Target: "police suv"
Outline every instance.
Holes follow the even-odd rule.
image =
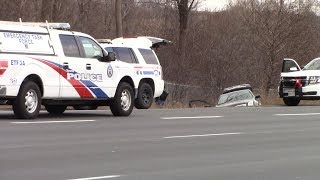
[[[139,81],[139,85],[136,91],[137,92],[134,104],[137,109],[148,109],[152,104],[154,98],[154,94],[162,94],[163,89],[156,86],[163,86],[162,81],[162,72],[161,68],[160,63],[154,51],[156,49],[162,46],[171,44],[171,41],[160,38],[145,36],[141,36],[137,37],[125,37],[117,38],[112,40],[102,39],[98,39],[98,41],[104,49],[110,53],[115,53],[120,66],[121,65],[129,71],[140,77],[145,76],[150,76],[154,78],[144,78]],[[154,83],[160,81],[162,83]]]
[[[42,104],[50,114],[61,114],[66,110],[67,106],[79,107],[84,106],[109,106],[114,116],[126,116],[130,115],[133,109],[134,101],[139,101],[139,89],[142,86],[151,86],[153,97],[160,96],[164,88],[164,82],[162,78],[162,70],[160,65],[150,66],[138,66],[133,68],[126,63],[116,59],[114,53],[109,53],[92,37],[84,33],[69,31],[70,25],[66,23],[32,23],[0,21],[0,100],[6,100],[8,104],[12,105],[15,116],[18,118],[30,119],[38,116]]]
[[[294,106],[298,105],[301,100],[320,100],[320,58],[317,58],[311,61],[306,65],[304,67],[300,67],[296,61],[292,59],[287,58],[283,60],[282,70],[280,79],[280,83],[278,89],[280,97],[283,98],[284,103],[289,106]]]

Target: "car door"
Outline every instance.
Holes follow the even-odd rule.
[[[287,58],[286,57],[283,61],[281,74],[281,78],[280,83],[278,87],[278,90],[280,97],[288,96],[289,97],[295,97],[296,95],[301,93],[301,88],[304,81],[305,83],[305,79],[301,79],[302,77],[296,75],[298,74],[291,74],[291,72],[294,72],[301,71],[301,69],[297,62],[295,60]]]
[[[118,38],[111,40],[112,44],[123,44],[131,46],[141,47],[145,47],[155,49],[159,48],[161,46],[172,44],[172,42],[168,40],[160,38],[147,36],[140,36],[136,37]]]
[[[72,35],[60,34],[59,36],[62,46],[63,51],[65,56],[61,59],[60,66],[61,71],[60,86],[61,90],[60,97],[65,99],[66,98],[93,98],[92,94],[87,88],[82,81],[85,77],[86,71],[86,63],[87,65],[86,59],[84,59],[81,53],[81,49],[79,48],[79,44],[76,36]]]
[[[99,45],[92,39],[88,37],[81,37],[80,35],[79,40],[80,46],[83,50],[84,57],[86,60],[86,79],[83,80],[83,82],[88,89],[92,92],[94,98],[104,99],[106,98],[113,97],[115,93],[119,81],[118,78],[118,70],[116,61],[104,62],[100,60],[104,55],[103,48]]]
[[[282,69],[282,73],[292,72],[297,71],[301,71],[301,69],[297,62],[295,60],[286,58],[283,60]]]

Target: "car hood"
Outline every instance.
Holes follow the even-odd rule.
[[[320,70],[301,70],[303,71],[299,71],[291,72],[281,73],[281,76],[284,77],[292,77],[307,76],[320,76]]]
[[[246,100],[236,101],[234,102],[226,103],[218,105],[215,106],[218,107],[234,107],[247,106],[249,104],[250,104],[249,106],[254,106],[259,105],[261,104],[254,99],[248,99]],[[251,102],[253,103],[250,103]]]

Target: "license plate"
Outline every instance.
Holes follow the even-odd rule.
[[[295,96],[295,90],[288,90],[288,96]]]

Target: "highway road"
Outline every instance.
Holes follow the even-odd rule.
[[[175,109],[171,110],[165,109],[135,110],[130,117],[113,117],[110,111],[105,110],[93,111],[67,111],[63,116],[51,117],[44,110],[37,120],[15,120],[12,111],[0,111],[0,180],[97,180],[101,179],[124,180],[320,180],[320,107],[314,106],[287,107],[232,108]]]

